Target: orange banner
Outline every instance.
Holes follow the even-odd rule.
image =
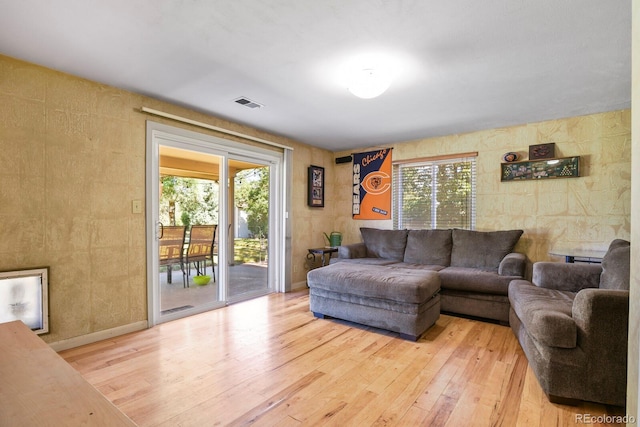
[[[388,148],[362,153],[353,154],[353,193],[352,214],[354,219],[370,220],[385,219],[391,219],[392,157],[391,153],[392,149]]]

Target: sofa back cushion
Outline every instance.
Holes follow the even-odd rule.
[[[607,252],[603,258],[602,263],[602,270],[599,287],[603,289],[625,290],[629,290],[630,284],[630,242],[622,239],[615,239],[610,245]]]
[[[363,241],[366,247],[367,257],[382,258],[391,259],[401,261],[403,260],[407,239],[407,230],[387,230],[362,227],[360,229]]]
[[[452,243],[452,230],[437,230],[409,230],[407,239],[407,243],[403,261],[407,263],[430,265],[450,266]]]
[[[451,266],[476,268],[488,271],[498,271],[499,265],[501,261],[507,254],[511,253],[523,232],[523,230],[512,230],[485,232],[458,229],[453,229],[452,234],[453,242],[451,258]]]

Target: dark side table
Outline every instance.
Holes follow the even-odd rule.
[[[586,263],[601,263],[606,251],[602,250],[594,250],[572,249],[560,249],[556,250],[553,250],[549,252],[550,255],[564,257],[566,263],[573,263],[577,262]]]
[[[321,248],[314,248],[308,249],[307,260],[313,260],[315,265],[317,255],[321,257],[321,266],[323,267],[328,264],[333,253],[338,253],[338,247],[323,247]]]

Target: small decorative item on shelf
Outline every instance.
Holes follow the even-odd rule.
[[[503,161],[506,162],[512,162],[517,161],[519,157],[517,153],[515,152],[508,152],[503,155]]]
[[[544,144],[530,145],[529,147],[529,160],[548,159],[555,157],[555,143],[548,143]]]

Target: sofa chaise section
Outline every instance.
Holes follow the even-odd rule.
[[[308,272],[307,280],[310,291],[310,309],[316,317],[322,318],[328,316],[401,333],[401,337],[416,341],[424,331],[436,322],[440,313],[440,280],[436,272],[424,270],[411,270],[397,271],[378,265],[367,265],[365,269],[362,265],[346,263],[337,263]]]

